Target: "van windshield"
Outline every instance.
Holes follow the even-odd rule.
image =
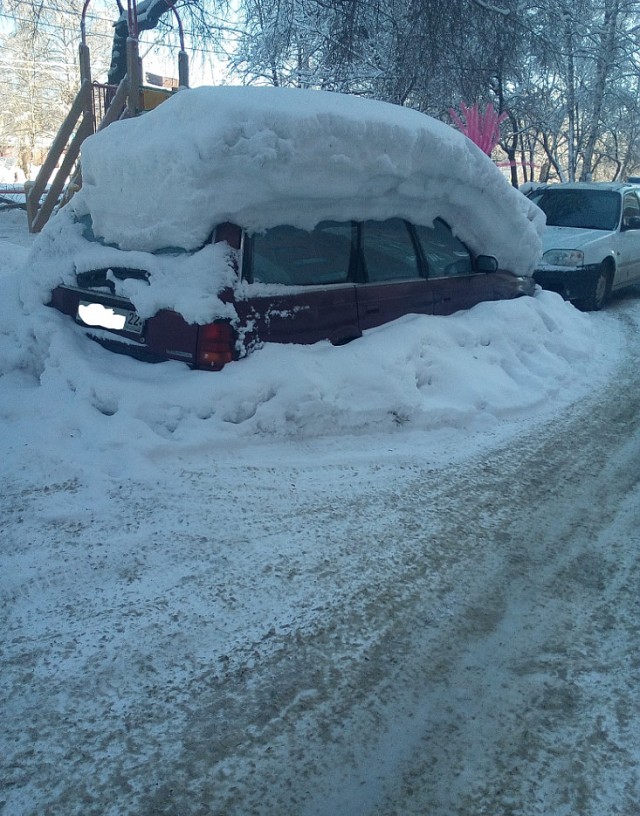
[[[546,213],[548,226],[574,227],[579,228],[611,231],[616,229],[620,219],[621,197],[617,192],[605,190],[551,189],[547,188],[531,194],[530,199]]]

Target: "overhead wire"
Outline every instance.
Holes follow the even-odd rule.
[[[189,51],[196,53],[210,55],[220,58],[223,57],[228,57],[228,53],[221,47],[216,49],[199,46],[190,46]],[[51,22],[45,21],[40,21],[39,26],[52,30],[70,32],[68,27]],[[24,18],[18,18],[4,12],[0,12],[0,18],[27,24],[32,21]],[[108,34],[94,31],[87,32],[90,37],[112,40],[112,36]],[[159,47],[176,48],[177,45],[170,43],[163,43],[155,42],[152,47]],[[187,34],[193,34],[190,32],[184,32]]]
[[[59,8],[43,3],[38,6],[39,10],[49,11],[58,14],[62,14],[79,20],[79,15],[72,10],[64,8]],[[99,22],[109,23],[111,26],[115,22],[113,18],[101,16],[88,12],[84,15],[88,19],[92,19]],[[208,13],[209,18],[220,23],[220,28],[228,28],[228,19],[217,14],[213,13]],[[27,0],[13,0],[13,4],[23,6],[27,8],[32,8],[32,3]],[[191,30],[185,29],[184,33],[190,36],[195,36],[195,32]],[[13,19],[13,16],[5,13],[0,13],[0,16],[4,17],[8,19]],[[32,20],[21,18],[21,22],[32,22]]]
[[[206,55],[211,55],[220,58],[224,58],[228,57],[228,52],[222,47],[215,49],[192,45],[188,48],[190,52]],[[170,49],[174,49],[179,47],[177,43],[161,43],[157,42],[147,44],[154,48],[165,47]],[[91,36],[112,41],[112,37],[110,35],[97,32],[89,32],[89,36]],[[65,27],[48,24],[51,28],[59,30],[69,31]],[[0,17],[6,17],[5,13],[0,13]]]

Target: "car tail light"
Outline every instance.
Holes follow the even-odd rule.
[[[197,353],[197,363],[199,367],[219,370],[227,363],[235,359],[235,332],[228,322],[217,322],[201,326],[199,330]]]

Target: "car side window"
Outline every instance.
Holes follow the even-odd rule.
[[[470,275],[473,271],[473,266],[470,254],[462,242],[453,235],[447,224],[439,219],[435,219],[432,227],[420,225],[415,225],[415,230],[427,264],[429,278],[436,278]]]
[[[420,270],[415,248],[406,222],[399,218],[383,221],[365,221],[362,225],[361,244],[363,258],[366,270],[366,279],[370,282],[378,282],[416,278],[420,277]]]
[[[321,222],[311,232],[288,226],[281,226],[270,229],[252,237],[251,278],[253,282],[302,286],[332,284],[347,282],[349,278],[352,238],[352,227],[350,222]]]
[[[632,218],[640,218],[640,203],[635,193],[625,193],[623,204],[623,218],[622,222],[625,227],[629,226]]]

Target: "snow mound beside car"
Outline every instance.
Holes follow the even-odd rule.
[[[530,273],[539,255],[544,218],[539,210],[508,183],[494,164],[466,137],[448,126],[414,110],[395,105],[330,92],[266,87],[204,87],[181,91],[153,111],[135,119],[115,123],[87,140],[82,149],[83,187],[71,204],[78,217],[89,213],[96,235],[122,249],[153,251],[169,246],[192,250],[203,245],[215,225],[229,220],[255,233],[283,223],[309,230],[322,220],[380,219],[400,217],[429,226],[435,217],[445,218],[473,251],[496,255],[502,267],[521,273]]]

